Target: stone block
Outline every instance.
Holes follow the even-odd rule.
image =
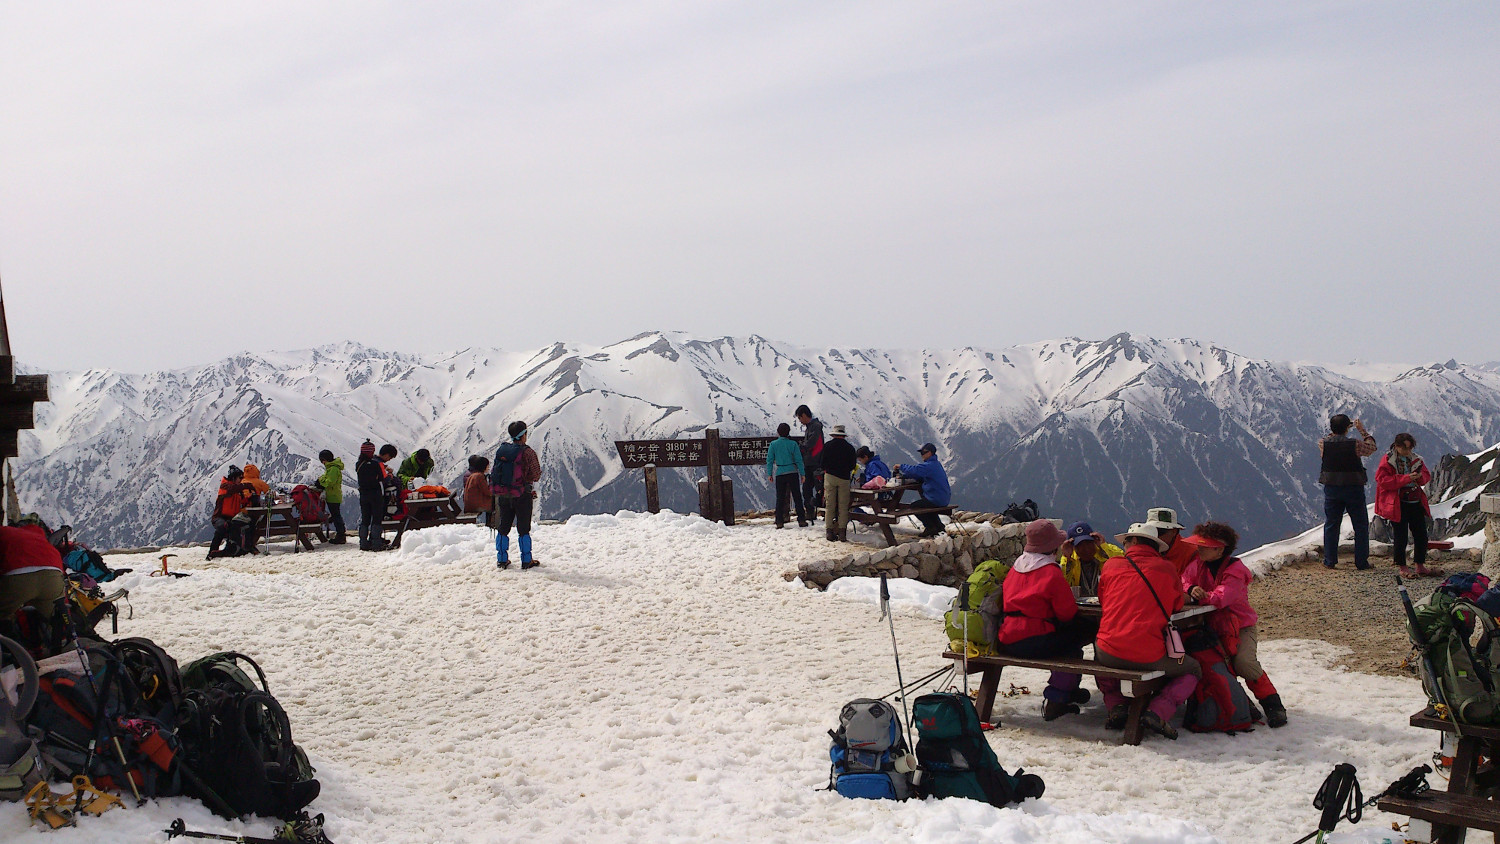
[[[906,578],[917,578],[919,573],[917,568],[910,564],[904,564],[898,570],[899,576]]]
[[[1010,523],[998,527],[998,532],[1001,539],[1005,539],[1024,536],[1025,525],[1020,523]]]
[[[966,551],[959,554],[955,559],[955,564],[959,574],[965,578],[972,573],[974,569],[974,560],[973,556],[970,552]]]
[[[935,583],[942,567],[942,561],[939,556],[932,554],[923,554],[918,557],[918,571],[921,581]]]

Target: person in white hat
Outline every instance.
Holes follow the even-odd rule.
[[[1102,615],[1099,632],[1095,640],[1095,658],[1100,664],[1121,668],[1164,671],[1171,680],[1152,700],[1142,718],[1146,728],[1175,741],[1178,730],[1169,722],[1178,707],[1192,694],[1202,670],[1191,656],[1169,657],[1165,638],[1170,615],[1184,607],[1185,597],[1178,572],[1160,553],[1166,549],[1155,526],[1139,522],[1117,537],[1126,554],[1106,561],[1100,576],[1099,593]],[[1097,682],[1108,712],[1105,728],[1122,730],[1128,717],[1128,704],[1118,680],[1100,678]]]
[[[1196,548],[1190,544],[1179,542],[1181,533],[1186,527],[1179,523],[1175,510],[1164,507],[1154,507],[1147,511],[1145,524],[1157,530],[1158,538],[1164,545],[1162,554],[1176,569],[1179,576],[1196,557]]]
[[[853,474],[857,467],[856,449],[848,442],[845,425],[832,425],[829,439],[823,448],[822,457],[822,467],[824,471],[824,494],[826,535],[829,541],[847,541],[847,525],[850,515],[851,486]]]

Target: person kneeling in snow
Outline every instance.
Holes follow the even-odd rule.
[[[999,640],[1006,654],[1023,658],[1083,658],[1083,648],[1078,632],[1068,624],[1077,615],[1077,605],[1057,561],[1057,554],[1067,536],[1048,519],[1037,519],[1026,526],[1024,551],[1006,576],[1003,593],[1004,620],[999,632]],[[1080,688],[1081,674],[1053,671],[1044,693],[1044,720],[1051,721],[1065,714],[1079,714],[1081,705],[1090,699],[1089,692]]]
[[[526,444],[529,437],[529,431],[525,422],[517,421],[510,424],[507,431],[512,441],[501,445],[497,451],[490,477],[491,489],[494,496],[496,537],[497,569],[509,568],[509,532],[514,524],[517,532],[523,571],[539,564],[533,559],[530,533],[534,502],[537,496],[534,485],[541,477],[539,461],[535,451]]]
[[[1163,635],[1171,614],[1181,609],[1186,600],[1176,567],[1161,555],[1167,546],[1157,538],[1157,528],[1140,522],[1116,538],[1125,549],[1125,555],[1107,561],[1100,575],[1099,596],[1103,616],[1095,643],[1095,659],[1102,665],[1127,669],[1164,671],[1170,680],[1152,699],[1141,719],[1145,727],[1174,741],[1179,733],[1168,721],[1193,692],[1201,675],[1201,666],[1192,656],[1169,657]],[[1097,678],[1097,683],[1109,712],[1104,726],[1108,729],[1124,729],[1130,711],[1119,680]]]
[[[1192,601],[1219,608],[1209,619],[1209,627],[1218,637],[1236,674],[1243,679],[1263,708],[1268,725],[1274,729],[1287,724],[1287,714],[1277,691],[1257,660],[1257,627],[1258,615],[1249,603],[1248,590],[1253,576],[1248,567],[1233,555],[1238,541],[1238,534],[1228,525],[1210,521],[1196,526],[1192,535],[1180,539],[1197,547],[1197,558],[1188,565],[1181,578],[1182,586]]]

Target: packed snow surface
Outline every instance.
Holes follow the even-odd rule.
[[[1436,738],[1405,723],[1423,701],[1416,681],[1353,674],[1331,667],[1337,649],[1321,642],[1279,641],[1262,644],[1262,659],[1290,708],[1290,726],[1237,736],[1184,734],[1176,743],[1154,737],[1128,748],[1103,729],[1098,698],[1079,716],[1044,724],[1039,711],[1044,674],[1018,670],[1006,680],[1031,691],[996,702],[1002,727],[988,736],[1003,764],[1042,775],[1046,797],[1004,810],[970,801],[851,802],[826,791],[828,730],[849,698],[884,695],[896,686],[889,627],[879,620],[868,580],[820,593],[781,579],[782,572],[833,553],[818,529],[777,531],[762,523],[726,528],[692,516],[620,514],[576,518],[534,532],[541,569],[496,571],[489,531],[470,526],[409,533],[401,550],[377,555],[346,548],[204,562],[201,549],[181,549],[173,567],[193,572],[187,579],[149,578],[153,555],[110,558],[138,572],[123,578],[135,610],[120,633],[149,636],[184,662],[222,648],[243,651],[258,659],[318,770],[324,791],[311,809],[328,814],[328,833],[337,844],[437,842],[752,841],[819,842],[1286,842],[1316,826],[1311,797],[1334,763],[1353,762],[1369,795],[1431,754]],[[162,830],[178,815],[194,828],[269,835],[270,822],[224,823],[193,800],[179,798],[81,820],[79,828],[47,833],[31,830],[19,805],[0,809],[0,842],[163,842]],[[942,592],[893,581],[903,674],[912,680],[940,667]],[[1359,827],[1344,826],[1330,841],[1379,842],[1394,818],[1371,811]]]

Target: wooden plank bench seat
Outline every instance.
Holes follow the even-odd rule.
[[[1414,799],[1392,795],[1380,798],[1376,806],[1382,811],[1425,820],[1435,825],[1453,829],[1466,828],[1500,833],[1500,804],[1485,797],[1432,790]]]
[[[946,515],[951,517],[954,510],[953,506],[922,508],[908,507],[902,508],[898,506],[896,509],[869,511],[852,510],[850,514],[851,520],[863,524],[879,527],[889,547],[897,544],[892,528],[901,518],[926,514]]]
[[[329,538],[322,523],[314,522],[298,522],[272,521],[266,533],[269,537],[278,537],[295,536],[295,544],[299,545],[309,551],[314,550],[311,540],[314,536],[322,543],[327,544]]]
[[[1006,667],[1014,667],[1082,674],[1122,681],[1122,690],[1130,699],[1129,714],[1124,733],[1124,744],[1139,745],[1143,739],[1144,727],[1141,719],[1152,695],[1165,685],[1167,677],[1164,671],[1145,671],[1108,667],[1092,660],[1055,658],[1038,659],[999,655],[968,658],[968,673],[983,672],[975,707],[982,721],[994,723],[991,718],[1002,671]],[[962,662],[963,654],[945,651],[942,657]]]

